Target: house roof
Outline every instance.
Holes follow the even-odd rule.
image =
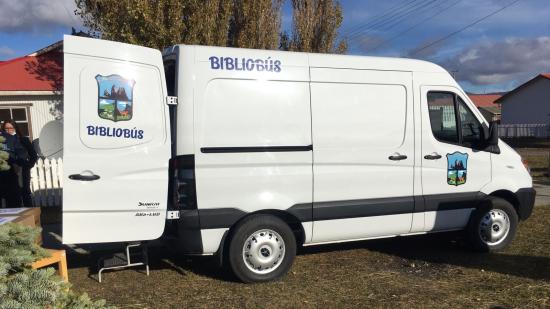
[[[63,88],[63,54],[58,50],[53,50],[40,54],[36,54],[33,56],[25,56],[6,61],[0,63],[0,91],[61,91]]]
[[[480,110],[484,110],[496,115],[500,115],[501,113],[501,108],[499,106],[493,105],[495,106],[483,106],[479,107]]]
[[[507,93],[500,98],[495,101],[497,103],[502,103],[506,100],[505,99],[516,93],[525,87],[541,79],[549,79],[550,81],[550,73],[541,73],[530,80],[524,83],[512,90]]]
[[[494,102],[498,99],[503,96],[500,94],[468,94],[469,97],[475,105],[475,106],[479,108],[482,107],[499,106]]]

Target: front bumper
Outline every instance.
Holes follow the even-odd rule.
[[[518,214],[520,220],[525,220],[530,217],[535,203],[535,199],[536,193],[535,189],[531,187],[532,188],[524,188],[520,189],[515,193],[519,203],[518,208]]]

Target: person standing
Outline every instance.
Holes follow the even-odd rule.
[[[0,171],[0,201],[4,198],[7,207],[21,207],[22,201],[18,180],[18,176],[14,168],[17,158],[15,149],[18,142],[15,137],[1,130],[0,129],[0,134],[5,140],[2,150],[8,153],[9,157],[6,159],[9,166],[9,170]]]
[[[16,163],[20,168],[20,175],[21,181],[19,182],[20,188],[20,193],[24,207],[33,207],[33,203],[32,194],[30,188],[30,183],[31,179],[30,174],[30,169],[37,163],[38,156],[29,138],[21,134],[16,122],[10,119],[3,121],[1,130],[16,138],[15,149],[17,158]]]

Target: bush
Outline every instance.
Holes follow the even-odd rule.
[[[48,255],[48,252],[36,244],[36,240],[41,230],[37,228],[11,223],[0,225],[0,309],[8,308],[12,309],[25,308],[23,309],[40,308],[115,308],[106,306],[104,300],[96,301],[91,300],[86,294],[78,294],[70,290],[70,285],[57,276],[53,268],[47,268],[35,270],[30,267],[33,262]]]

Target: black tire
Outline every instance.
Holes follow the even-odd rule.
[[[228,251],[228,259],[231,269],[237,278],[246,283],[271,281],[279,278],[288,272],[293,262],[296,252],[296,242],[294,234],[290,227],[282,220],[275,216],[263,214],[250,216],[246,218],[235,227],[230,240]],[[254,251],[255,256],[262,254],[260,258],[275,259],[266,268],[253,271],[252,251]],[[245,242],[250,243],[254,242],[256,250],[251,250],[247,256],[252,257],[245,262],[244,251]],[[266,231],[264,235],[256,234],[259,238],[255,238],[249,242],[246,240],[258,231]],[[281,249],[281,240],[277,237],[277,233],[282,239],[283,243],[284,253]],[[257,273],[262,271],[266,273]]]
[[[501,250],[508,246],[514,238],[517,230],[518,222],[518,216],[516,211],[512,204],[502,198],[494,197],[490,197],[483,205],[472,212],[468,226],[467,231],[470,244],[473,249],[480,252],[493,252]],[[494,242],[486,236],[484,237],[488,233],[483,233],[482,230],[498,233],[502,227],[502,222],[508,222],[509,228],[508,232],[503,234],[501,238],[496,238]],[[483,228],[482,225],[488,228]]]

